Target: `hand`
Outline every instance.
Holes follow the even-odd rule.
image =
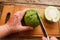
[[[29,30],[32,30],[34,28],[27,26],[23,26],[21,22],[22,19],[26,11],[27,10],[29,9],[24,9],[26,10],[19,11],[14,14],[9,20],[7,23],[7,24],[12,31],[13,32],[17,32]]]
[[[51,37],[50,40],[59,40],[55,37]],[[46,37],[42,37],[42,40],[47,40],[47,38]]]

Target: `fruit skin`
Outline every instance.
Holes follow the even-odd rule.
[[[33,9],[28,9],[30,10],[27,10],[25,15],[24,18],[25,24],[29,26],[35,27],[39,25],[39,19],[38,21],[36,13],[40,14],[39,13],[37,10]]]

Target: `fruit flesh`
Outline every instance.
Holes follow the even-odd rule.
[[[48,21],[52,22],[56,22],[59,21],[59,11],[56,7],[50,6],[46,8],[45,11],[45,17]]]

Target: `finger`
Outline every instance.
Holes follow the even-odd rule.
[[[24,16],[25,12],[30,9],[28,8],[23,10],[22,9],[21,15]]]
[[[47,38],[46,37],[42,37],[42,40],[47,40]]]
[[[22,11],[21,10],[20,17],[20,21],[22,19],[28,9],[29,8],[25,9]]]
[[[50,38],[50,40],[59,40],[57,38],[53,36],[53,37]]]
[[[22,19],[25,13],[28,9],[28,8],[21,11],[16,12],[14,15],[17,15],[21,21],[21,19]]]

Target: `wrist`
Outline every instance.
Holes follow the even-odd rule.
[[[0,38],[2,38],[10,34],[11,32],[11,30],[7,24],[0,26]]]
[[[12,26],[8,24],[6,24],[6,27],[9,33],[15,33],[16,31],[13,26]]]
[[[12,33],[12,31],[10,27],[8,26],[10,25],[5,24],[5,27],[8,34]]]

